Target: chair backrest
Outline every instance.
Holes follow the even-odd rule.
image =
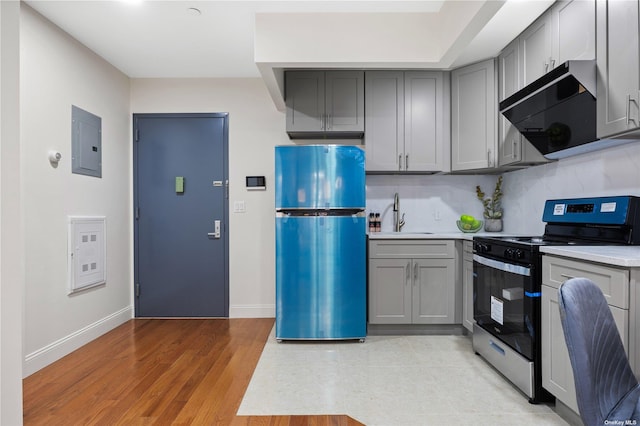
[[[573,372],[580,415],[585,425],[602,425],[616,406],[629,392],[638,387],[638,383],[632,371],[612,314],[603,293],[595,283],[585,278],[572,278],[564,283],[559,289],[559,303],[561,320]]]

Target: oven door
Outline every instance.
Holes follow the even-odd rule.
[[[474,254],[474,318],[477,324],[532,361],[534,357],[534,344],[539,321],[540,300],[539,289],[535,289],[532,265],[519,265]]]

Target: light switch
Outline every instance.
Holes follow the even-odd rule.
[[[246,212],[245,201],[234,201],[234,212],[237,213],[242,213]]]
[[[176,193],[183,193],[184,191],[184,177],[180,176],[177,176],[175,179],[175,189]]]

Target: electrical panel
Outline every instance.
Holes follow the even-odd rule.
[[[72,172],[75,173],[102,178],[102,159],[101,118],[78,107],[72,105]]]

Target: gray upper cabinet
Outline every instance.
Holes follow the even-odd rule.
[[[522,82],[524,87],[562,63],[568,60],[587,59],[595,59],[595,0],[568,0],[566,1],[558,1],[519,36],[520,52],[522,56]]]
[[[558,1],[502,51],[498,58],[498,99],[502,101],[521,89],[568,60],[580,60],[595,59],[595,0],[569,0]],[[510,169],[548,162],[531,143],[524,138],[511,123],[499,114],[498,123],[499,152],[498,166],[503,169]]]
[[[597,63],[597,138],[603,138],[623,134],[640,128],[640,78],[639,57],[640,53],[639,44],[639,1],[615,1],[597,0],[597,48],[598,52]]]
[[[498,57],[498,70],[499,74],[498,83],[498,99],[501,101],[512,95],[522,87],[522,79],[520,63],[520,55],[519,40],[516,39],[505,48]],[[499,165],[501,166],[510,164],[521,161],[521,150],[517,148],[522,144],[522,137],[520,133],[502,114],[499,114]]]
[[[286,104],[287,108],[286,123],[286,129],[291,138],[328,137],[344,138],[353,137],[362,137],[364,130],[364,71],[288,71],[285,75]]]
[[[366,101],[366,119],[365,146],[367,154],[367,172],[404,172],[423,173],[448,171],[449,150],[448,125],[448,104],[445,95],[448,91],[448,74],[441,71],[371,71],[366,73],[365,83]]]
[[[543,163],[548,161],[521,134],[503,115],[499,113],[498,122],[498,166],[504,168],[513,168],[532,164]],[[520,52],[520,43],[517,38],[505,48],[498,57],[498,99],[502,101],[515,93],[522,88],[522,64]]]
[[[404,71],[372,71],[365,74],[365,98],[366,114],[365,131],[366,165],[367,171],[385,171],[394,172],[400,170],[400,160],[404,154]]]
[[[556,59],[556,66],[570,60],[596,60],[596,9],[595,0],[571,0],[569,1],[559,1],[554,4],[551,10],[553,27],[552,40],[552,57]]]
[[[555,61],[552,57],[552,24],[549,11],[547,11],[524,31],[519,37],[520,49],[522,56],[522,80],[524,87],[539,78],[555,66]]]
[[[451,171],[457,171],[474,170],[492,168],[496,167],[497,115],[497,98],[495,84],[496,80],[494,60],[492,59],[452,71],[451,96],[451,120],[452,124],[451,143]]]

